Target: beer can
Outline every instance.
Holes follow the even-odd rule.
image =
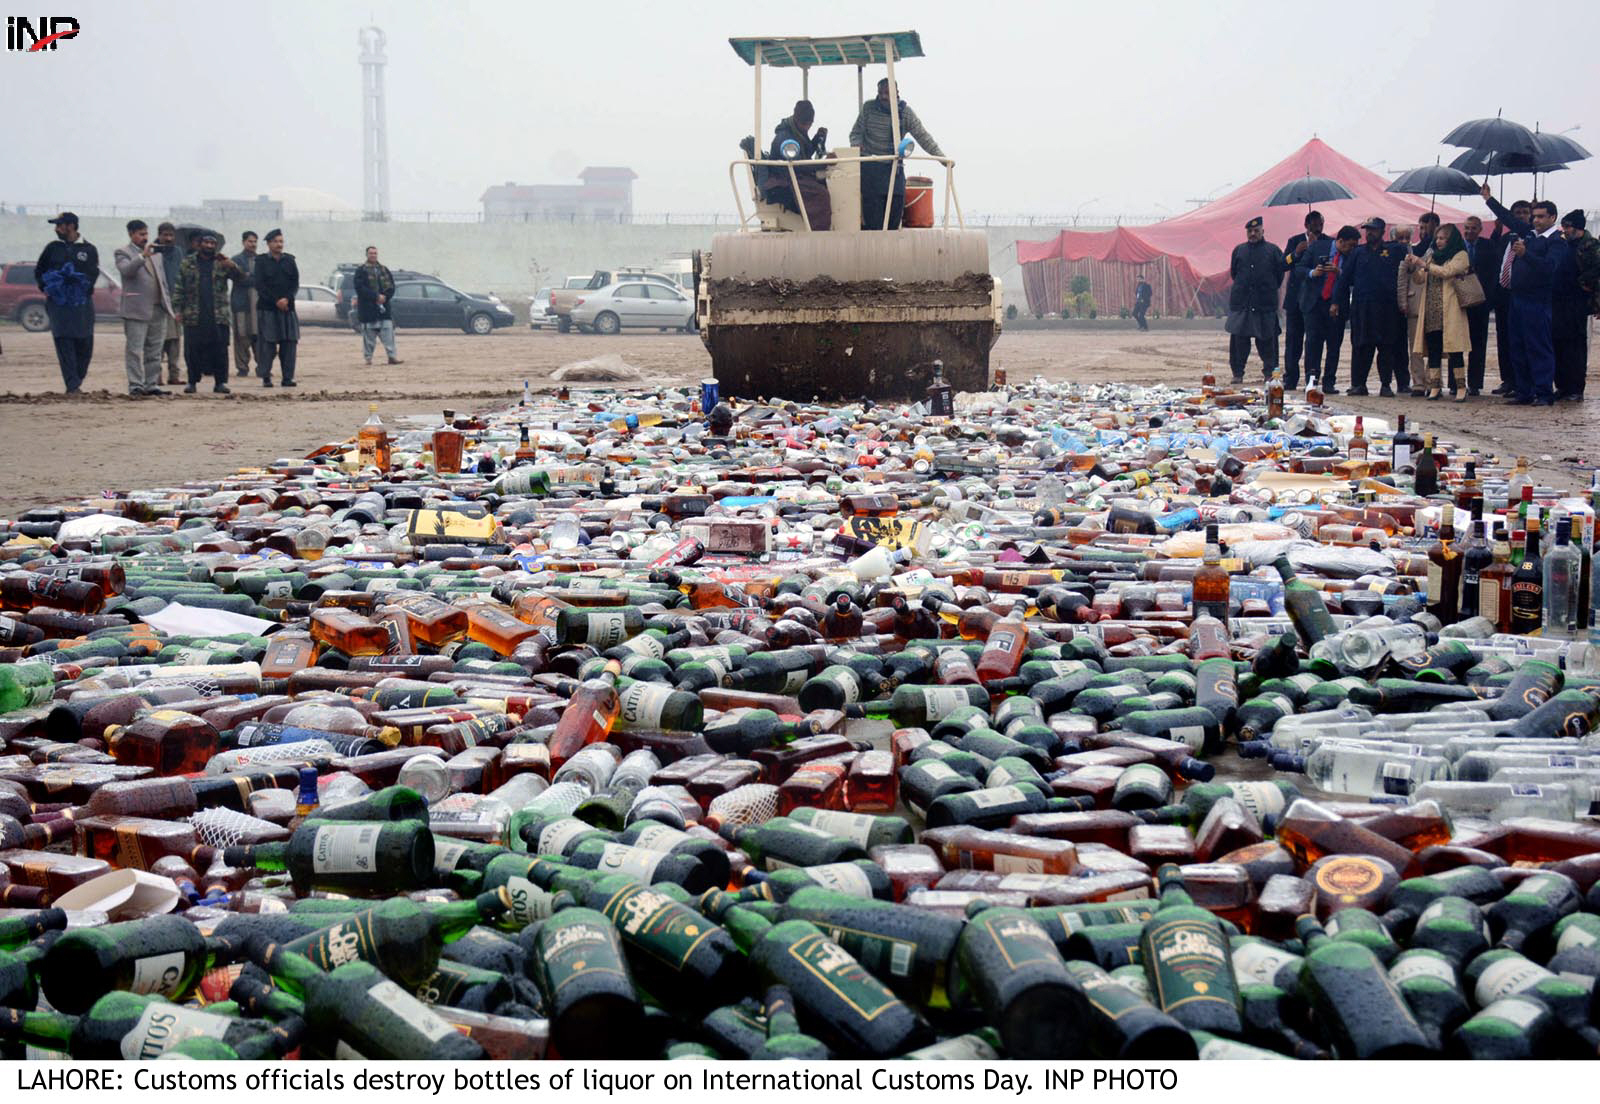
[[[720,401],[720,394],[718,381],[714,378],[709,378],[701,380],[699,397],[700,407],[703,412],[709,413]]]

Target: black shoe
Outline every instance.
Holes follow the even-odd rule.
[[[264,378],[262,381],[262,386],[265,388],[272,388],[274,385],[270,378]]]
[[[152,387],[145,391],[145,395],[156,397],[165,397],[171,394],[170,392],[159,387]]]
[[[1467,389],[1467,395],[1470,397],[1478,397],[1481,393],[1481,389],[1472,388]]]
[[[218,384],[213,388],[213,393],[222,394],[232,394],[231,390],[224,384]]]
[[[183,387],[183,393],[188,394],[195,394],[197,390],[196,385],[192,384]]]
[[[1514,394],[1514,390],[1510,387],[1506,385],[1502,385],[1492,390],[1491,394],[1499,396],[1510,396]]]
[[[282,387],[287,388],[292,388],[297,387],[296,381],[290,380],[284,380],[281,384]]]
[[[1354,388],[1354,387],[1347,390],[1346,395],[1353,397],[1366,397],[1370,395],[1369,390],[1365,387]]]
[[[394,357],[389,357],[387,363],[390,365],[398,365],[404,363],[402,360]]]
[[[1325,396],[1333,396],[1341,394],[1341,390],[1333,386],[1323,387],[1323,392]]]
[[[1531,398],[1514,395],[1506,399],[1506,404],[1511,405],[1524,406],[1533,405],[1535,400]]]
[[[1557,401],[1574,402],[1582,402],[1585,396],[1580,392],[1569,392],[1561,395],[1557,396]]]
[[[1553,406],[1557,400],[1554,397],[1548,396],[1531,400],[1531,405],[1543,407]]]

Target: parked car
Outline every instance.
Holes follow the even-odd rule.
[[[43,332],[50,327],[43,294],[34,281],[35,262],[18,262],[0,265],[0,317],[15,319],[27,332]],[[100,320],[115,319],[120,306],[121,287],[115,276],[102,266],[93,293],[96,317]]]
[[[564,288],[551,290],[546,312],[555,316],[558,332],[567,333],[574,321],[571,317],[571,310],[576,300],[589,292],[600,290],[624,281],[643,281],[663,284],[672,287],[679,286],[673,277],[639,268],[625,267],[614,270],[597,270],[584,282],[581,277],[569,277]]]
[[[357,322],[351,317],[355,304],[353,277],[355,272],[361,265],[353,263],[344,263],[336,266],[327,279],[326,285],[335,292],[337,318],[355,328]],[[397,282],[408,279],[437,280],[433,274],[401,269],[391,269],[391,274]]]
[[[529,329],[540,330],[546,327],[555,325],[555,318],[547,312],[548,299],[552,289],[548,288],[540,288],[529,303]]]
[[[394,298],[391,303],[391,314],[396,327],[458,327],[470,333],[487,335],[497,328],[513,325],[516,320],[511,310],[493,296],[475,295],[460,291],[434,278],[400,280],[397,276]]]
[[[298,290],[295,308],[302,324],[324,326],[341,326],[345,324],[339,317],[337,311],[337,295],[331,288],[321,285],[305,285]]]
[[[573,303],[570,313],[572,323],[582,329],[592,329],[596,334],[616,335],[623,328],[652,328],[664,331],[671,329],[690,331],[694,328],[694,305],[692,299],[682,291],[670,285],[652,281],[640,280],[618,283],[593,291],[586,291]]]

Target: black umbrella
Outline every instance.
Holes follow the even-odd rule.
[[[1559,165],[1543,165],[1535,155],[1501,153],[1485,149],[1468,149],[1452,160],[1450,167],[1470,174],[1487,176],[1524,174],[1545,171],[1554,171]]]
[[[1385,190],[1392,193],[1427,195],[1431,198],[1438,195],[1463,196],[1480,194],[1480,187],[1471,177],[1461,170],[1436,164],[1402,172]]]
[[[1590,158],[1592,156],[1583,146],[1562,134],[1536,132],[1537,160],[1545,165],[1563,165]],[[1546,167],[1539,171],[1552,171]]]
[[[1534,157],[1538,151],[1534,132],[1523,125],[1501,118],[1497,112],[1496,118],[1473,120],[1459,125],[1441,140],[1444,144],[1503,153],[1511,153]]]
[[[1313,177],[1309,174],[1278,187],[1265,201],[1265,206],[1274,207],[1355,199],[1354,195],[1343,185],[1327,178]]]

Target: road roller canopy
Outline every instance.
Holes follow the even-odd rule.
[[[885,55],[888,44],[893,44],[893,61],[924,56],[919,35],[915,30],[869,34],[811,37],[767,37],[729,38],[730,45],[746,63],[755,66],[758,46],[761,64],[778,67],[811,68],[821,66],[886,64],[890,59]]]

